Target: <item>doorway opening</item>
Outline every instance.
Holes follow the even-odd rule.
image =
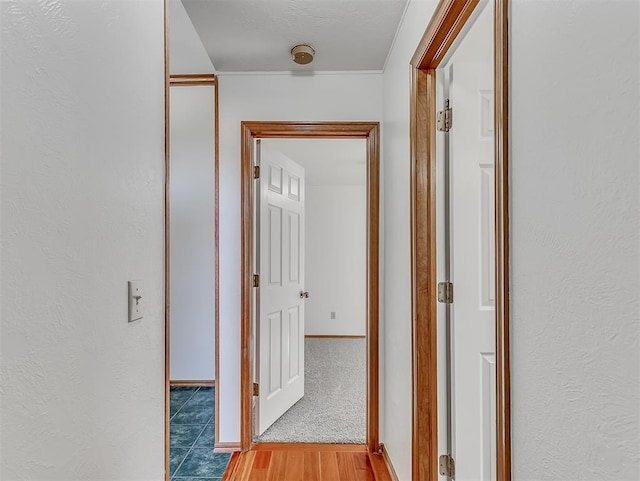
[[[166,165],[166,210],[165,293],[166,297],[165,332],[165,477],[189,476],[195,472],[195,466],[206,465],[208,475],[222,475],[230,454],[213,453],[217,432],[218,407],[216,384],[218,377],[218,314],[219,296],[218,259],[218,84],[215,74],[175,74],[169,76],[167,132],[168,138]]]
[[[441,0],[412,59],[411,111],[412,199],[413,373],[414,394],[413,415],[413,480],[449,480],[455,478],[506,481],[511,480],[510,429],[509,337],[508,140],[508,0]]]
[[[255,183],[255,272],[260,274],[260,286],[255,293],[254,326],[255,380],[262,389],[258,396],[254,396],[254,442],[342,443],[365,444],[366,429],[366,139],[330,139],[268,138],[255,140],[255,164],[258,168]]]
[[[279,227],[270,232],[283,232],[276,214],[273,224],[262,222],[268,217],[256,215],[258,197],[256,177],[268,176],[263,184],[265,189],[272,185],[272,192],[286,193],[284,202],[289,202],[288,220],[294,219],[288,225],[284,242],[291,246],[291,233],[297,240],[303,224],[297,223],[298,215],[295,199],[302,199],[304,171],[297,171],[295,165],[269,167],[260,144],[275,139],[359,139],[366,144],[364,150],[366,222],[365,250],[366,281],[364,286],[366,371],[366,435],[361,436],[369,452],[378,452],[378,338],[379,217],[379,123],[354,123],[242,122],[242,293],[241,360],[241,448],[246,451],[252,447],[267,424],[280,416],[269,411],[269,398],[286,391],[275,383],[277,389],[267,389],[259,384],[254,388],[259,345],[267,339],[281,339],[283,322],[272,322],[269,335],[260,337],[259,324],[267,321],[271,312],[281,312],[278,321],[286,314],[287,320],[297,320],[302,311],[300,305],[314,296],[303,285],[293,284],[294,295],[285,294],[290,304],[281,309],[264,309],[268,302],[279,295],[274,291],[265,299],[270,276],[280,273],[290,274],[292,264],[288,263],[286,270],[270,272],[266,257],[274,258],[266,250],[264,254],[255,249],[258,232],[271,226]],[[329,339],[304,338],[304,330],[289,331],[287,341],[293,331],[299,343],[286,345],[293,348],[295,363],[286,363],[292,386],[305,377],[295,377],[304,374],[304,345]],[[292,388],[288,403],[301,396],[304,383],[301,389]],[[303,278],[298,274],[301,266],[294,263],[296,275],[290,277],[298,282]],[[296,259],[301,259],[299,248],[304,246],[299,245],[292,250]],[[275,254],[291,253],[278,244]],[[259,175],[255,168],[257,160],[261,162]],[[272,358],[261,367],[281,365],[270,363]],[[269,215],[268,207],[262,204],[261,209]],[[276,239],[276,237],[262,235],[262,239]],[[269,420],[260,425],[260,416]],[[257,313],[261,318],[253,328]],[[259,414],[254,421],[254,405]],[[262,299],[257,295],[264,289]],[[257,159],[258,151],[263,155]]]

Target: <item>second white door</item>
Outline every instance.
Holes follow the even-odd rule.
[[[304,168],[284,156],[263,148],[260,153],[259,210],[259,248],[256,253],[260,276],[257,312],[257,355],[259,386],[256,414],[256,434],[260,435],[291,407],[304,396],[304,257],[304,197],[305,193]]]
[[[495,411],[495,268],[494,143],[493,30],[493,2],[480,3],[477,16],[445,67],[443,92],[448,92],[452,120],[445,150],[450,167],[448,220],[450,229],[450,280],[454,285],[453,302],[450,306],[449,372],[439,371],[440,375],[449,376],[449,396],[440,396],[446,405],[442,407],[450,413],[449,423],[450,435],[446,446],[441,446],[440,453],[452,455],[454,460],[454,478],[458,481],[495,481]]]

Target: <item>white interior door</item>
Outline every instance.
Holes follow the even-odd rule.
[[[304,290],[304,197],[305,193],[304,170],[301,166],[281,155],[263,148],[260,153],[259,251],[258,256],[260,279],[257,330],[259,393],[256,412],[256,435],[261,434],[304,395],[304,299],[301,294]]]
[[[493,5],[486,5],[457,48],[447,66],[450,105],[452,109],[452,124],[449,135],[450,189],[451,278],[454,288],[454,299],[451,305],[451,400],[452,428],[451,453],[455,461],[455,479],[459,481],[495,481],[495,394],[495,289],[494,224],[495,220],[494,181]]]

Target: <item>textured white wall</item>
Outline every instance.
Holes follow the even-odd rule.
[[[191,20],[185,9],[181,0],[169,0],[168,2],[170,70],[172,74],[214,73],[214,67],[198,34],[195,29]]]
[[[305,335],[366,335],[366,185],[343,186],[321,185],[307,185],[305,203],[305,237],[306,241],[305,290],[310,291],[310,298],[305,301]],[[336,311],[336,319],[331,319],[329,314]]]
[[[385,383],[384,394],[384,432],[383,441],[401,481],[409,481],[411,477],[411,403],[412,389],[411,368],[411,286],[410,263],[410,164],[409,141],[409,95],[410,77],[409,62],[436,6],[436,1],[411,0],[398,33],[384,72],[384,121],[382,127],[385,190],[384,195],[385,229],[384,239],[385,275],[384,283],[385,307],[384,312],[385,324],[383,333],[385,341],[384,372]]]
[[[512,200],[512,391],[514,478],[518,480],[639,480],[640,338],[639,147],[639,4],[635,1],[566,1],[558,2],[513,2],[511,67],[512,77]]]
[[[164,342],[163,303],[164,237],[163,162],[164,115],[163,6],[162,0],[86,2],[52,0],[39,2],[1,1],[2,47],[2,103],[1,202],[2,258],[0,287],[2,295],[1,317],[0,478],[8,480],[160,480],[163,474]],[[144,320],[127,324],[127,282],[130,278],[144,280]]]
[[[309,76],[283,74],[265,75],[219,75],[220,99],[220,340],[220,377],[217,381],[220,391],[220,442],[235,442],[239,441],[240,293],[240,124],[241,120],[332,121],[345,121],[349,120],[378,121],[382,116],[382,76],[378,74],[320,74]]]
[[[214,176],[214,86],[172,86],[170,90],[170,249],[170,380],[215,380],[215,298],[214,283],[215,277]]]

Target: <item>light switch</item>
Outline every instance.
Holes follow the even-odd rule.
[[[128,281],[128,291],[129,297],[128,301],[129,305],[129,322],[135,321],[143,318],[142,310],[143,304],[142,281],[138,280]]]

